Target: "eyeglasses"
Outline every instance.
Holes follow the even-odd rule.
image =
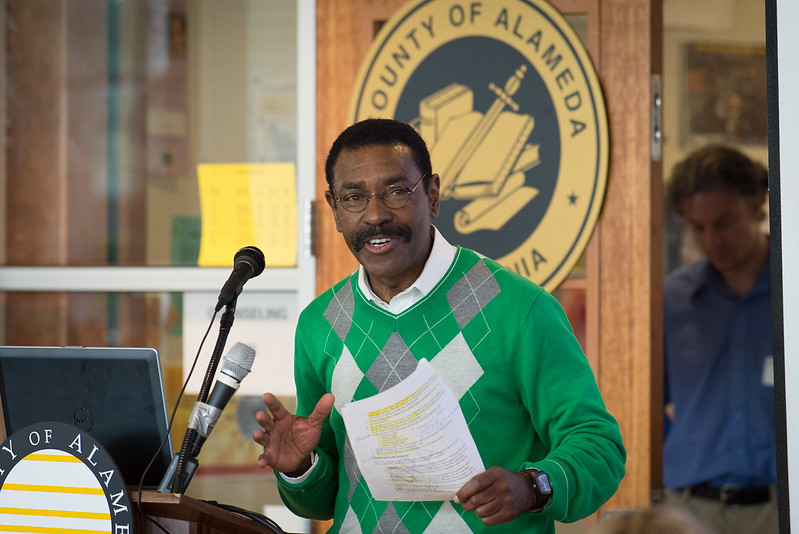
[[[391,209],[398,209],[404,207],[409,201],[411,196],[427,173],[423,173],[411,189],[404,187],[393,185],[386,188],[381,192],[368,194],[358,191],[349,193],[341,197],[336,197],[334,192],[331,186],[331,192],[338,203],[346,210],[352,213],[358,213],[364,210],[373,196],[377,196],[381,199],[385,206]]]

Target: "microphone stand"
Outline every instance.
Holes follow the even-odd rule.
[[[159,486],[157,491],[161,493],[177,493],[181,494],[185,492],[199,465],[195,455],[200,451],[194,452],[189,451],[189,445],[197,438],[198,430],[190,425],[185,434],[180,451],[174,456]],[[221,356],[234,320],[237,298],[234,298],[226,307],[220,319],[220,327],[215,347],[198,396],[197,402],[205,403],[208,398]]]

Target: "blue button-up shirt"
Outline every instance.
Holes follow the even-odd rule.
[[[664,486],[675,489],[707,482],[719,486],[730,482],[750,486],[765,485],[776,482],[776,447],[774,417],[773,355],[771,322],[770,269],[768,263],[746,296],[738,296],[726,286],[718,272],[705,260],[675,270],[666,277],[664,289],[664,359],[666,403],[672,402],[674,418],[666,424],[663,457]]]

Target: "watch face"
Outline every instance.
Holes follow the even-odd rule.
[[[552,490],[549,478],[545,473],[538,473],[536,476],[536,480],[540,490],[544,494],[551,494]]]

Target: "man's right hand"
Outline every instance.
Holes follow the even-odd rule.
[[[334,396],[328,393],[321,397],[312,413],[307,417],[300,417],[289,412],[273,394],[267,393],[262,397],[269,412],[259,411],[256,415],[256,420],[262,428],[253,432],[253,440],[263,447],[264,451],[259,457],[257,463],[259,467],[268,467],[292,477],[299,477],[311,467],[310,455],[320,440],[323,423],[333,408]]]

